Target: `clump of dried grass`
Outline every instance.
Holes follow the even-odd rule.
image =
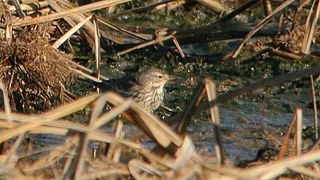
[[[0,79],[6,86],[11,99],[14,100],[16,107],[19,111],[37,111],[45,109],[51,106],[58,101],[57,95],[61,93],[62,84],[73,81],[73,73],[69,70],[73,65],[69,63],[70,57],[64,53],[50,46],[49,41],[52,30],[52,26],[46,25],[39,25],[36,26],[25,28],[20,32],[13,36],[11,43],[8,43],[4,38],[0,39]]]

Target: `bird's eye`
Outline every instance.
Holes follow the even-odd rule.
[[[162,75],[158,75],[158,76],[161,80],[163,77]]]

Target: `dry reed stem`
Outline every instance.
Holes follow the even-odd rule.
[[[263,4],[265,15],[265,16],[269,16],[267,15],[271,14],[272,10],[272,8],[270,0],[263,0]]]
[[[319,18],[320,12],[320,2],[315,0],[314,0],[310,11],[308,15],[307,21],[305,25],[305,35],[302,48],[301,51],[306,54],[310,54],[310,48],[312,41],[313,40],[316,27]],[[313,17],[311,24],[310,23],[310,19],[312,13]],[[316,8],[314,7],[316,2],[317,2],[317,4]]]
[[[224,7],[220,2],[208,0],[193,0],[196,2],[201,4],[210,10],[218,14],[221,14],[226,11]]]
[[[95,129],[93,126],[93,124],[97,119],[102,112],[104,107],[105,107],[106,102],[106,98],[105,96],[101,96],[95,101],[94,105],[89,122],[89,132],[78,134],[80,135],[80,139],[79,143],[78,152],[75,159],[74,160],[74,166],[73,164],[74,170],[72,170],[71,177],[73,179],[78,179],[80,178],[82,173],[83,173],[84,167],[84,158],[87,157],[88,157],[87,151],[86,151],[89,144],[90,136],[91,132],[95,130]]]
[[[132,51],[146,47],[158,43],[165,41],[169,39],[172,39],[176,33],[175,31],[170,34],[165,36],[157,36],[156,39],[146,42],[139,44],[131,48],[127,49],[123,51],[118,52],[117,55],[120,56],[124,54],[126,54]]]
[[[149,175],[148,179],[152,177],[149,176],[151,176],[154,178],[159,178],[163,176],[164,176],[164,174],[151,165],[141,161],[142,160],[138,160],[134,159],[130,161],[129,160],[128,167],[130,172],[133,177],[138,180],[146,179],[147,174]]]
[[[2,94],[3,100],[5,111],[6,112],[8,116],[10,116],[11,110],[9,98],[7,90],[7,86],[6,88],[5,86],[1,81],[0,83],[0,89],[2,90]],[[8,121],[11,121],[10,117],[9,119],[8,117]]]
[[[56,40],[54,44],[52,44],[52,47],[56,48],[56,49],[60,47],[60,45],[61,45],[72,35],[77,31],[92,18],[92,16],[88,16],[88,17],[79,23],[75,26],[73,27],[67,32],[57,40]]]
[[[133,102],[133,100],[132,99],[128,99],[123,103],[121,105],[117,106],[110,111],[107,112],[103,114],[93,122],[92,127],[92,128],[97,129],[104,125],[105,124],[109,123],[109,121],[113,119],[127,110],[128,110]]]
[[[112,162],[118,162],[120,160],[121,152],[122,151],[121,148],[116,145],[110,145],[107,155],[108,158],[112,160]],[[115,133],[115,138],[119,139],[123,139],[123,138],[125,134],[123,131],[123,122],[122,120],[118,120],[118,121]]]
[[[95,44],[94,48],[95,52],[95,57],[96,73],[97,71],[96,77],[99,81],[100,77],[100,65],[101,59],[100,42],[100,35],[99,28],[96,16],[93,17],[93,21],[95,36]],[[99,93],[99,88],[97,88],[97,92]]]
[[[47,1],[52,9],[54,9],[57,13],[67,11],[73,8],[76,8],[70,2],[65,0],[63,1],[59,1],[59,5],[57,2],[58,1],[51,0],[47,0]],[[93,25],[90,21],[85,24],[84,25],[82,30],[84,31],[84,39],[86,39],[90,46],[93,47],[94,47],[94,29]],[[85,20],[86,19],[89,13],[84,14],[84,13],[75,15],[71,16],[68,16],[63,18],[71,27],[75,26],[79,23]]]
[[[64,128],[56,127],[42,125],[38,127],[37,128],[32,130],[27,133],[32,134],[49,134],[60,135],[64,135],[66,134],[68,130]],[[15,127],[21,125],[21,123],[17,122],[12,122],[4,121],[0,120],[0,126],[1,128],[5,128],[7,129]],[[26,116],[27,119],[30,116]],[[29,122],[28,120],[27,122]]]
[[[216,155],[218,160],[218,164],[220,165],[224,165],[224,157],[223,144],[222,137],[220,129],[220,119],[219,115],[218,106],[213,106],[210,108],[211,120],[213,125],[213,129],[214,137],[213,135],[214,143],[214,147],[216,151]],[[212,101],[213,100],[217,97],[216,90],[216,86],[214,82],[209,78],[205,78],[205,80],[204,81],[207,94],[208,101]]]
[[[275,55],[286,58],[294,60],[298,60],[301,59],[301,56],[297,55],[293,53],[288,52],[279,50],[274,48],[269,48],[270,52]]]
[[[111,29],[117,31],[126,35],[132,36],[143,41],[148,41],[146,40],[150,39],[150,35],[148,36],[147,36],[143,34],[133,32],[119,26],[115,24],[104,19],[98,17],[99,24],[100,23],[102,26],[106,26]],[[111,39],[115,42],[119,44],[123,44],[125,43],[122,39],[112,38],[110,34],[106,34],[107,38]],[[107,32],[101,31],[101,33],[105,33]]]
[[[296,138],[295,136],[296,140],[296,155],[299,156],[301,155],[302,151],[302,129],[303,131],[302,126],[303,122],[302,121],[303,116],[302,115],[302,110],[301,108],[297,108],[296,111],[295,115],[296,117]]]
[[[320,173],[313,171],[307,168],[302,166],[297,166],[299,167],[290,167],[289,169],[295,172],[300,174],[310,176],[308,177],[320,179]]]
[[[67,115],[80,110],[97,98],[97,95],[89,95],[91,96],[84,97],[78,100],[64,106],[61,106],[53,110],[48,112],[41,115],[34,116],[29,118],[30,123],[25,124],[15,128],[3,131],[0,136],[0,142],[3,142],[7,140],[20,134],[33,129],[41,125],[41,123],[53,121],[53,120],[61,118]],[[0,112],[0,118],[2,119],[6,119],[7,117],[8,116],[4,113]]]
[[[288,148],[287,149],[290,137],[290,134],[292,130],[296,125],[296,118],[297,118],[296,114],[294,115],[288,130],[287,131],[285,135],[284,140],[282,144],[281,148],[278,153],[277,158],[279,160],[283,159],[284,155]]]
[[[124,165],[112,164],[113,165],[105,168],[101,168],[101,166],[99,169],[95,170],[95,173],[86,173],[82,175],[79,179],[80,180],[89,180],[110,177],[111,176],[119,177],[123,176],[123,178],[126,178],[126,176],[130,176],[131,175],[127,166]]]
[[[38,170],[46,168],[56,162],[65,155],[73,151],[74,147],[78,142],[79,140],[79,136],[71,136],[66,139],[65,143],[57,146],[52,149],[48,155],[44,156],[42,156],[34,162],[28,167],[24,169],[22,170],[27,173],[31,173]]]
[[[193,96],[181,114],[182,115],[178,118],[178,122],[176,126],[175,127],[176,132],[180,133],[184,132],[184,131],[189,124],[191,120],[191,116],[195,113],[195,107],[197,107],[200,103],[204,95],[205,91],[205,87],[203,83],[200,83],[196,88],[193,94]]]
[[[179,53],[182,58],[185,58],[185,55],[178,41],[174,35],[172,38],[175,45]]]
[[[76,14],[88,12],[103,8],[108,7],[114,5],[120,4],[131,1],[129,0],[110,0],[106,1],[101,1],[93,3],[75,8],[65,11],[48,15],[30,19],[15,21],[17,22],[13,22],[13,27],[21,27],[30,25],[34,24],[38,24],[54,20],[62,18]]]
[[[164,0],[159,2],[158,3],[157,5],[156,3],[149,5],[151,6],[143,7],[142,9],[138,9],[138,11],[139,11],[143,10],[141,11],[147,10],[147,9],[152,7],[153,6],[155,10],[160,11],[158,10],[166,9],[168,11],[174,10],[184,5],[185,3],[186,5],[186,0]]]
[[[310,87],[311,85],[310,89],[311,93],[310,91],[312,97],[313,113],[313,118],[314,124],[313,122],[315,133],[315,139],[318,139],[319,135],[318,137],[318,120],[317,103],[317,99],[315,95],[315,91],[314,84],[313,75],[311,75],[310,78]]]
[[[10,149],[6,154],[7,158],[6,157],[5,164],[6,164],[13,167],[16,165],[17,159],[16,154],[19,147],[25,135],[25,133],[21,133],[23,134],[20,134],[13,144]]]
[[[109,136],[105,133],[99,131],[95,131],[89,130],[93,128],[91,128],[81,126],[76,124],[69,123],[59,123],[59,121],[40,121],[36,119],[39,117],[45,117],[45,115],[39,115],[33,118],[32,122],[38,125],[40,123],[53,126],[57,126],[66,128],[67,127],[74,130],[87,133],[93,141],[94,140],[102,141],[104,142],[117,144],[118,143],[129,147],[143,154],[147,157],[151,157],[152,159],[161,163],[161,162],[165,165],[172,168],[176,167],[176,168],[181,166],[185,160],[184,158],[178,158],[177,160],[170,163],[162,161],[161,158],[157,157],[152,153],[145,150],[140,145],[134,144],[129,141],[122,140],[118,140]],[[177,143],[182,145],[180,150],[184,153],[178,153],[184,156],[179,155],[179,157],[183,157],[188,153],[190,157],[194,157],[194,152],[189,150],[192,150],[193,148],[190,149],[190,143],[184,143],[178,139]],[[101,107],[104,103],[102,102],[106,99],[100,98],[97,103],[99,108],[93,111],[98,113],[93,113],[93,116],[98,117],[99,112],[101,112]],[[13,120],[22,120],[23,122],[30,121],[23,118],[27,115],[24,115],[13,114]],[[34,164],[35,168],[27,169],[29,171],[36,170],[40,168],[49,167],[45,165],[42,162]],[[106,96],[108,99],[120,98],[112,93],[107,93]],[[71,105],[65,105],[64,108],[58,108],[52,112],[56,112],[66,108],[72,106],[74,103],[71,103]],[[144,114],[143,110],[139,109],[138,105],[133,104],[133,109],[138,109],[142,115]],[[158,127],[168,128],[164,132],[170,131],[169,127],[164,127],[162,124]],[[89,102],[92,102],[92,98],[87,98],[88,102],[82,104],[89,104]],[[43,114],[52,114],[54,117],[59,116],[53,113],[49,112]],[[59,157],[63,156],[58,154],[59,155],[52,155],[51,158],[59,156]],[[90,96],[96,99],[97,95]],[[72,113],[72,112],[64,110],[64,111]],[[175,138],[179,138],[175,134]],[[162,136],[168,136],[167,138],[171,136],[166,135]],[[60,115],[62,117],[66,114]],[[80,102],[76,102],[75,104],[77,104]],[[153,118],[148,120],[154,120]],[[55,158],[54,158],[56,160],[60,158]],[[55,161],[53,161],[49,164],[51,164]],[[118,99],[118,101],[122,101],[120,100]],[[39,168],[39,164],[41,165]],[[187,144],[188,146],[184,145]],[[1,112],[0,115],[1,118]],[[79,106],[82,107],[84,106]],[[156,123],[157,124],[160,122]]]
[[[221,22],[226,22],[228,21],[237,15],[241,13],[254,5],[258,2],[260,1],[258,0],[250,0],[246,2],[231,12],[225,15],[218,20],[219,21],[214,22],[213,26],[214,25],[216,25]]]
[[[281,160],[271,163],[262,165],[245,170],[243,172],[240,176],[247,178],[261,178],[270,179],[278,177],[278,176],[287,171],[288,168],[295,167],[318,161],[320,160],[320,151],[318,150],[319,151],[315,151],[303,154],[300,156],[293,157]]]

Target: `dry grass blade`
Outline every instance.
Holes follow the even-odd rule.
[[[102,31],[104,26],[105,26],[111,29],[130,36],[136,37],[136,38],[144,41],[148,39],[149,36],[147,35],[142,34],[133,32],[126,29],[113,23],[106,20],[98,17],[98,21],[100,24]],[[120,40],[122,39],[117,39],[113,38],[112,40],[120,44],[123,44],[124,42]],[[110,38],[110,34],[109,37],[107,34],[107,38]],[[104,31],[100,32],[103,33],[104,33]]]
[[[316,10],[315,8],[314,10],[314,4],[313,5],[311,9],[312,9],[309,13],[308,17],[311,17],[311,13],[315,14],[313,16],[313,17],[311,25],[309,25],[309,21],[307,21],[306,27],[305,32],[306,30],[305,37],[303,43],[302,49],[301,51],[306,54],[310,54],[310,48],[312,41],[314,37],[315,29],[318,22],[319,17],[320,13],[320,1],[313,1],[315,2],[313,3],[317,2]],[[309,18],[307,19],[309,20]]]
[[[319,149],[320,141],[320,139],[317,139],[317,140],[310,149],[310,151],[315,151]]]
[[[3,131],[0,136],[0,142],[6,141],[7,140],[20,134],[33,129],[41,125],[41,123],[52,121],[63,117],[77,111],[81,110],[97,98],[99,96],[94,94],[80,99],[64,106],[61,106],[51,111],[35,116],[29,118],[29,123],[20,126],[12,129],[6,130]],[[0,113],[0,118],[2,119],[6,119],[9,117],[4,113]]]
[[[297,108],[296,111],[296,152],[297,156],[300,156],[302,152],[302,123],[303,125],[302,120],[302,110],[301,108]]]
[[[129,170],[127,166],[120,164],[122,165],[116,164],[112,164],[112,166],[110,166],[103,168],[98,169],[100,170],[95,170],[95,172],[93,173],[87,173],[82,175],[79,179],[80,180],[88,180],[104,178],[106,177],[111,179],[113,177],[125,176],[124,177],[131,175],[130,174]]]
[[[274,48],[270,48],[270,52],[275,55],[286,58],[294,60],[297,60],[301,59],[301,56],[297,55],[293,53],[282,51]]]
[[[6,164],[8,164],[12,163],[12,166],[14,166],[16,162],[16,159],[14,159],[18,149],[21,143],[24,138],[25,134],[23,133],[21,134],[20,134],[14,143],[14,144],[11,148],[7,153],[7,159],[5,161]]]
[[[70,156],[67,160],[63,169],[63,172],[61,174],[60,179],[66,179],[67,174],[68,176],[68,171],[70,168],[72,164],[73,157]]]
[[[66,134],[68,130],[63,128],[58,127],[44,126],[43,125],[39,127],[28,132],[30,134],[49,134],[60,135],[64,135]],[[16,127],[22,124],[17,122],[0,121],[0,127],[3,128],[9,129],[10,128]]]
[[[103,111],[107,102],[106,96],[101,96],[94,102],[93,107],[90,118],[90,120],[89,124],[92,126],[93,124],[101,114]]]
[[[78,144],[79,142],[79,145],[76,152],[75,158],[74,158],[69,170],[67,171],[70,173],[69,176],[71,179],[79,179],[81,176],[84,170],[84,166],[85,158],[88,158],[87,152],[87,148],[89,143],[89,136],[91,131],[87,132],[89,133],[79,133],[80,138]],[[90,125],[89,126],[90,128]]]
[[[52,9],[58,13],[61,12],[67,11],[76,7],[75,5],[74,5],[70,2],[65,0],[57,2],[58,1],[52,0],[47,0],[48,3]],[[91,47],[93,48],[94,46],[94,28],[93,24],[90,21],[85,24],[84,24],[82,29],[81,30],[83,33],[80,33],[81,37],[82,35],[84,36],[83,39],[86,39],[90,46]],[[81,13],[83,14],[79,14],[71,16],[67,16],[63,18],[68,24],[72,27],[76,26],[77,24],[83,21],[86,19],[89,13]]]
[[[89,131],[88,127],[80,124],[78,123],[74,123],[69,121],[61,120],[57,120],[55,121],[45,122],[41,122],[41,126],[39,126],[35,129],[34,129],[29,132],[46,134],[65,135],[66,134],[68,129],[80,132],[85,132]],[[12,120],[22,122],[26,122],[22,124],[30,123],[30,115],[28,115],[12,114]],[[1,122],[1,127],[9,128],[16,127],[21,125],[21,123],[11,123]],[[32,119],[31,122],[33,121]]]
[[[107,157],[113,161],[111,162],[118,162],[120,157],[121,152],[121,148],[116,145],[113,145],[111,144],[108,150]],[[117,125],[115,134],[115,138],[122,139],[124,137],[123,126],[123,121],[121,120],[119,120]]]
[[[90,135],[91,133],[94,129],[92,125],[96,120],[100,114],[101,114],[106,103],[106,97],[104,96],[100,96],[97,101],[96,100],[94,106],[89,122],[89,132],[83,133],[79,133],[80,138],[79,143],[79,147],[78,147],[75,159],[73,161],[72,166],[70,166],[70,175],[71,179],[79,179],[84,169],[84,164],[85,160],[84,158],[88,157],[87,150],[88,144],[89,146]]]
[[[214,12],[218,14],[220,14],[224,12],[225,10],[225,9],[222,4],[216,1],[206,0],[193,0],[196,2],[201,4],[209,9]]]
[[[317,100],[315,95],[315,91],[314,84],[313,75],[311,75],[310,78],[311,94],[312,98],[313,110],[313,115],[314,125],[315,135],[315,139],[318,139],[319,135],[318,137],[318,119],[317,104]]]
[[[77,24],[77,25],[73,27],[66,33],[55,42],[52,46],[52,47],[57,48],[59,48],[61,44],[62,44],[72,35],[77,31],[86,23],[93,17],[91,16],[88,17],[81,22]]]
[[[125,101],[125,102],[118,106],[114,108],[110,111],[102,115],[93,122],[92,127],[93,129],[97,129],[101,127],[103,125],[107,123],[114,118],[130,108],[130,107],[133,102],[132,98]]]
[[[3,98],[4,105],[5,109],[5,111],[7,114],[9,116],[11,112],[10,101],[9,103],[9,98],[8,94],[7,89],[3,83],[1,81],[0,84],[0,89],[2,90]],[[9,121],[12,121],[10,120],[12,119],[8,118]]]
[[[20,27],[29,25],[42,23],[58,19],[73,15],[79,13],[83,13],[88,12],[99,9],[115,5],[120,4],[131,1],[129,0],[108,0],[106,1],[101,1],[78,7],[67,11],[65,11],[58,13],[52,14],[45,16],[30,19],[22,20],[13,23],[14,28],[15,27]]]
[[[7,21],[5,25],[5,39],[7,44],[11,45],[13,40],[13,29],[11,19]]]
[[[284,140],[282,144],[281,148],[278,153],[277,158],[279,160],[283,159],[284,155],[287,150],[288,145],[290,137],[290,134],[292,130],[296,124],[296,112],[291,122],[289,129],[288,129],[286,134],[284,138]]]
[[[257,32],[267,23],[268,23],[270,19],[281,11],[283,10],[288,6],[294,2],[296,1],[294,0],[287,0],[284,2],[275,9],[274,10],[274,11],[257,24],[254,29],[249,32],[245,37],[240,44],[233,53],[232,56],[232,58],[236,58],[238,55],[240,51],[246,42]]]
[[[205,91],[205,87],[203,83],[200,83],[196,88],[193,96],[183,112],[182,113],[178,120],[176,127],[175,125],[175,129],[178,133],[182,133],[189,124],[190,123],[192,114],[195,112],[195,107],[197,107],[200,103],[204,95]]]
[[[291,170],[300,174],[306,175],[311,177],[314,178],[320,179],[320,173],[316,172],[302,166],[298,166],[300,167],[294,167],[288,168]]]
[[[139,180],[146,179],[147,174],[150,176],[152,176],[148,178],[154,177],[152,178],[157,177],[159,178],[164,175],[161,172],[151,165],[141,161],[141,160],[132,159],[128,164],[129,169],[131,174],[135,179]]]
[[[95,49],[95,56],[96,72],[97,72],[96,76],[99,81],[100,77],[100,63],[101,59],[100,44],[100,36],[99,27],[98,25],[96,16],[94,16],[93,21],[94,28],[95,32],[95,46],[94,51]],[[97,88],[97,92],[99,93],[99,88]]]
[[[270,0],[263,0],[264,11],[266,16],[269,16],[267,15],[271,14],[272,10],[272,8]]]
[[[120,56],[128,53],[132,51],[146,47],[151,45],[165,41],[169,39],[172,39],[176,33],[177,32],[174,32],[169,35],[161,37],[159,37],[154,40],[148,41],[150,42],[145,42],[133,47],[123,51],[117,53],[118,56]]]
[[[311,0],[303,0],[299,5],[297,8],[297,12],[301,11],[304,7],[305,6],[309,4]]]
[[[257,178],[259,177],[269,179],[275,178],[287,170],[288,168],[295,167],[314,162],[320,160],[320,151],[314,151],[312,152],[303,154],[303,155],[282,160],[272,163],[252,168],[249,169],[244,171],[241,176],[247,178]]]
[[[211,120],[213,125],[214,141],[214,147],[216,151],[216,155],[218,160],[219,165],[223,165],[224,163],[224,159],[222,139],[220,128],[220,119],[219,115],[218,106],[214,106],[210,107]],[[204,81],[207,94],[209,102],[210,101],[215,100],[217,96],[216,93],[216,86],[214,82],[209,78],[206,78]]]
[[[246,10],[257,3],[258,2],[260,1],[258,0],[250,0],[246,2],[233,11],[225,15],[213,24],[213,26],[216,25],[221,22],[225,22],[231,19],[240,13]]]
[[[172,165],[171,164],[171,168],[175,170],[182,169],[186,164],[190,162],[192,156],[195,151],[195,148],[190,137],[186,136],[185,137],[181,146],[177,151],[175,155],[176,157],[176,158]]]
[[[185,58],[185,55],[177,39],[175,39],[177,38],[173,36],[173,41],[175,45],[178,50],[179,53],[182,58]]]
[[[77,144],[79,140],[79,136],[75,135],[77,136],[72,136],[67,138],[65,142],[65,143],[55,147],[48,155],[44,156],[43,156],[37,160],[30,166],[24,169],[23,171],[26,172],[33,172],[47,167],[56,162],[62,157],[66,154],[70,153],[74,149],[73,147]]]
[[[77,75],[78,73],[79,77],[83,77],[93,81],[96,82],[102,82],[102,81],[93,76],[89,75],[85,73],[80,70],[76,69],[74,69],[74,68],[70,70],[74,71]],[[82,69],[81,66],[82,65],[79,65],[80,69]],[[88,72],[87,70],[92,71],[88,69],[86,70],[84,70]],[[104,78],[102,79],[106,79],[108,78]],[[93,70],[92,73],[90,74],[93,74]]]

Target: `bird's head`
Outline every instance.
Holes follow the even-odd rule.
[[[153,88],[163,88],[165,84],[169,81],[174,79],[173,77],[168,74],[164,71],[160,69],[156,68],[151,68],[153,69],[149,69],[149,70],[139,74],[137,77],[137,81],[139,85],[146,86]]]

